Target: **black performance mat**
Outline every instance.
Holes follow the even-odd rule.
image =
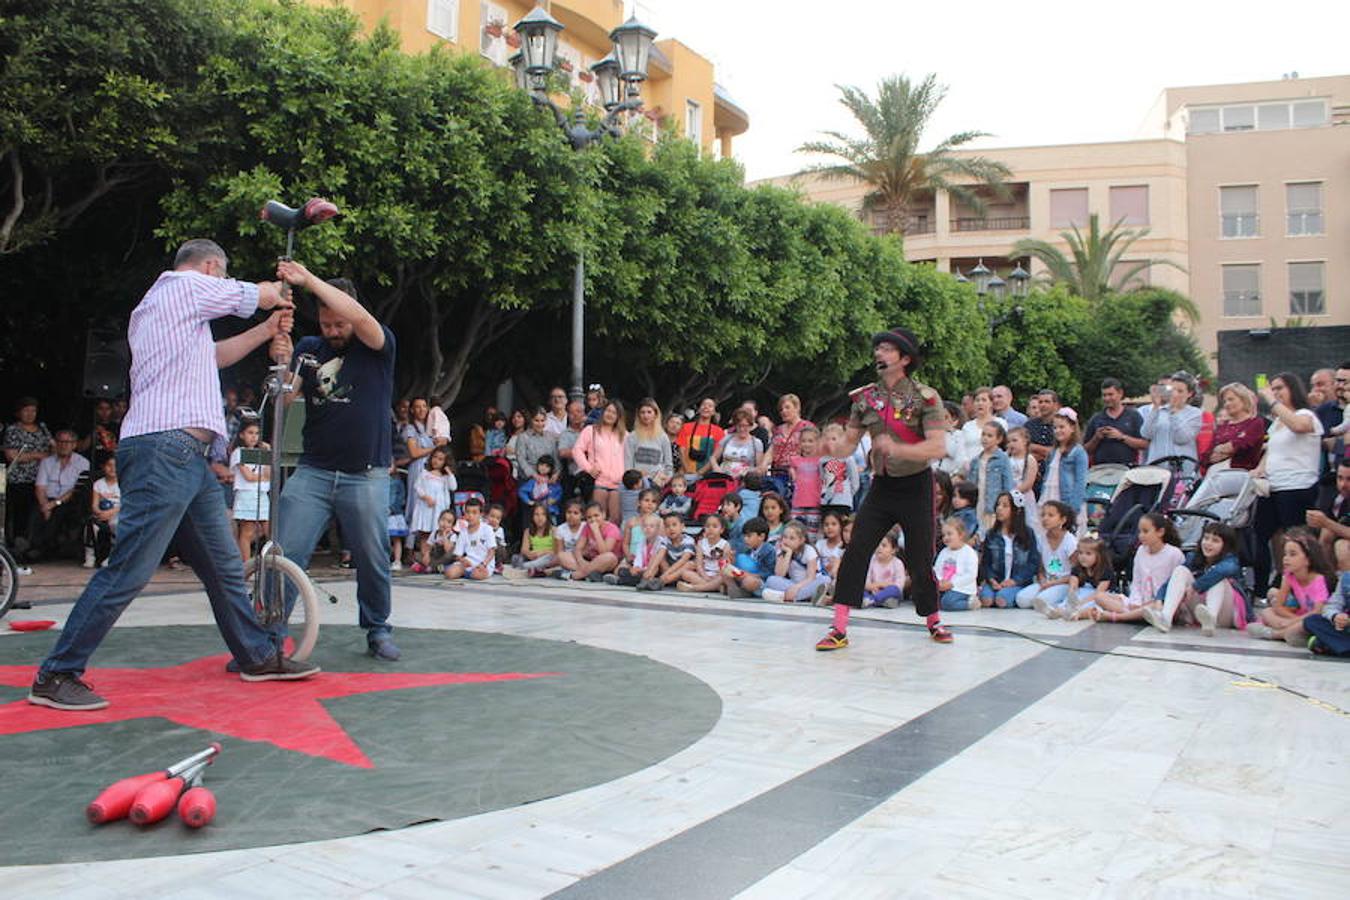
[[[393,634],[405,658],[387,665],[364,656],[364,635],[355,628],[324,627],[313,658],[325,671],[308,682],[248,684],[225,672],[222,640],[213,627],[115,628],[97,654],[87,678],[113,705],[92,713],[57,712],[24,703],[34,668],[56,637],[50,632],[0,638],[0,757],[9,762],[0,786],[0,865],[40,864],[189,853],[326,839],[470,815],[552,797],[622,777],[674,754],[706,734],[720,717],[721,700],[705,682],[647,658],[570,643],[471,632],[399,629]],[[105,786],[123,777],[161,769],[217,740],[224,748],[204,777],[219,802],[215,822],[195,832],[173,817],[145,829],[124,821],[93,827],[84,820],[84,807]]]

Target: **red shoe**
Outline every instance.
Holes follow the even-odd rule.
[[[931,638],[936,642],[945,644],[952,643],[954,638],[950,630],[944,625],[940,623],[928,626]]]
[[[829,651],[846,648],[848,645],[848,638],[846,634],[831,628],[827,635],[817,642],[814,648],[818,651]]]

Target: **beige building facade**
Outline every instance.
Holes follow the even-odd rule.
[[[1149,232],[1132,246],[1126,260],[1152,258],[1177,264],[1150,269],[1142,281],[1188,294],[1201,311],[1196,334],[1205,350],[1216,351],[1218,330],[1267,328],[1274,323],[1350,325],[1350,76],[1166,89],[1146,118],[1139,139],[1121,142],[989,149],[970,152],[999,160],[1011,169],[1010,198],[989,197],[983,215],[967,208],[943,191],[919,198],[906,212],[905,253],[912,262],[930,262],[942,271],[967,272],[979,262],[1006,279],[1013,266],[1030,262],[1011,258],[1012,245],[1024,238],[1043,239],[1068,249],[1059,234],[1076,226],[1085,231],[1090,214],[1098,215],[1102,229],[1117,221]],[[804,175],[770,179],[774,183],[797,186],[812,200],[839,204],[869,218],[862,208],[865,186]],[[880,231],[885,216],[874,212],[870,222]]]

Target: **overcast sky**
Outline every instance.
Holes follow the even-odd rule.
[[[856,131],[852,118],[837,102],[836,84],[859,85],[871,92],[886,75],[935,73],[950,91],[930,126],[927,143],[960,130],[982,130],[994,135],[974,146],[999,147],[1130,139],[1164,87],[1278,79],[1293,70],[1303,77],[1350,74],[1344,43],[1350,13],[1339,0],[1284,0],[1276,4],[1243,1],[1133,0],[1125,4],[1036,0],[1020,5],[980,0],[959,3],[870,0],[810,4],[753,0],[637,0],[638,15],[664,37],[676,37],[716,63],[718,80],[751,117],[750,131],[734,140],[735,153],[752,179],[790,173],[816,160],[792,151],[822,129]]]

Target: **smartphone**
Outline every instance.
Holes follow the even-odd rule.
[[[1257,390],[1261,390],[1266,389],[1269,385],[1268,377],[1266,373],[1259,373],[1255,375],[1255,386]]]

